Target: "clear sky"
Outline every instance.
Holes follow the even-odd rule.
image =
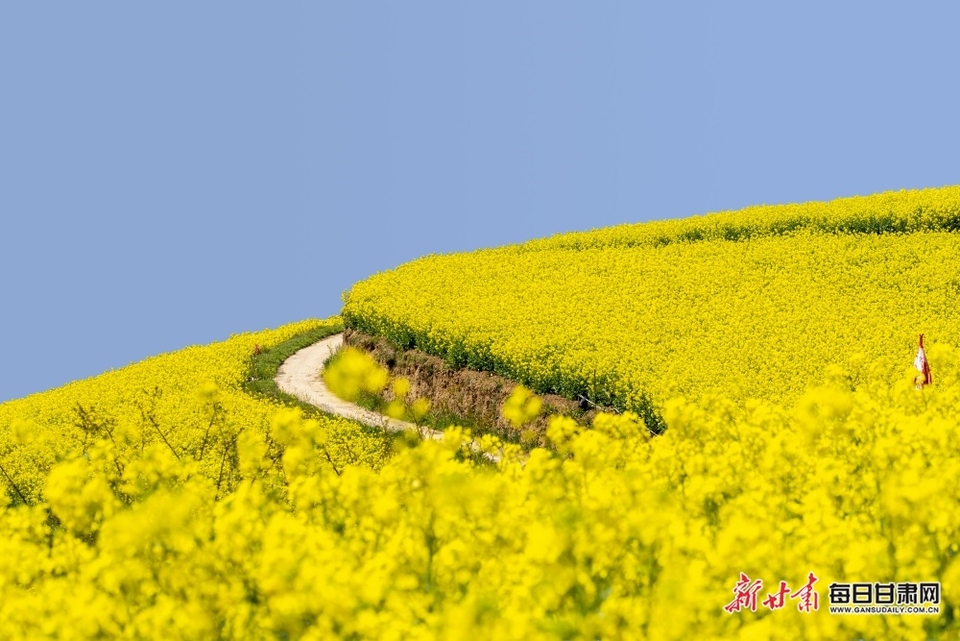
[[[310,317],[338,314],[341,293],[361,278],[428,253],[447,253],[625,222],[681,217],[755,204],[793,202],[960,183],[959,4],[818,2],[476,2],[166,2],[161,3],[95,2],[11,2],[0,4],[0,401],[33,393],[167,351]]]

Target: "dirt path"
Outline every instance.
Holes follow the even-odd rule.
[[[326,412],[354,420],[373,427],[384,428],[391,431],[418,430],[422,436],[438,440],[442,438],[442,432],[418,427],[412,423],[392,419],[336,397],[326,386],[321,375],[324,361],[343,345],[343,334],[336,334],[304,348],[290,356],[279,368],[275,381],[281,390],[317,407]]]

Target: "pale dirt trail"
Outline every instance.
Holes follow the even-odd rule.
[[[290,356],[279,368],[275,381],[281,390],[317,407],[326,412],[354,420],[373,427],[382,428],[392,431],[413,430],[417,431],[424,437],[438,440],[442,438],[442,432],[423,428],[418,428],[415,424],[390,418],[338,398],[326,386],[321,375],[324,361],[343,345],[343,334],[336,334],[304,348]]]

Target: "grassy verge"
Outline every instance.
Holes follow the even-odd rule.
[[[271,398],[287,405],[318,412],[318,408],[280,390],[275,381],[278,370],[284,361],[298,351],[327,337],[344,331],[342,322],[331,326],[319,327],[297,335],[271,348],[265,348],[252,356],[243,385],[244,391],[255,396]]]

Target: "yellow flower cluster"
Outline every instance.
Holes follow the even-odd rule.
[[[758,400],[738,406],[718,395],[694,404],[677,397],[665,403],[666,434],[653,438],[637,414],[599,415],[589,429],[555,416],[547,429],[552,448],[521,453],[487,438],[481,441],[505,454],[495,467],[460,456],[471,437],[455,426],[442,439],[400,449],[376,471],[369,465],[347,465],[336,471],[321,449],[333,435],[317,420],[304,420],[297,410],[279,410],[267,421],[266,436],[237,447],[239,478],[227,491],[157,440],[120,458],[110,438],[102,438],[83,455],[59,462],[45,475],[42,499],[0,508],[0,636],[7,638],[453,639],[736,638],[758,639],[955,638],[960,629],[946,608],[960,606],[960,425],[954,411],[960,400],[960,353],[940,346],[929,353],[939,376],[937,387],[916,391],[908,374],[893,383],[869,379],[852,391],[847,380],[833,372],[791,409]],[[836,616],[825,607],[830,582],[942,582],[941,616]],[[798,588],[814,572],[820,609],[803,613],[793,600],[778,610],[727,612],[740,574],[763,580],[761,600],[782,580]],[[530,409],[532,397],[521,393],[513,404]],[[273,467],[279,477],[256,473]]]
[[[331,361],[331,366],[325,368],[322,375],[324,382],[329,389],[339,397],[349,401],[356,401],[363,392],[373,395],[379,394],[386,387],[389,375],[386,369],[378,364],[370,355],[363,351],[353,347],[345,347],[340,349]]]
[[[322,375],[325,385],[338,397],[351,402],[360,402],[386,416],[403,421],[412,421],[419,424],[429,410],[429,401],[424,398],[415,398],[411,403],[407,397],[410,391],[410,383],[408,379],[399,377],[390,382],[387,369],[382,366],[368,353],[355,347],[348,346],[339,350],[330,360]],[[381,394],[389,384],[392,397],[388,402]]]
[[[714,390],[740,401],[751,396],[791,404],[834,363],[844,368],[853,383],[877,369],[892,377],[913,357],[918,333],[925,333],[929,344],[960,345],[960,317],[955,311],[960,285],[960,188],[952,187],[797,205],[763,207],[674,221],[629,225],[471,253],[425,257],[356,284],[346,297],[344,316],[346,325],[442,356],[452,363],[492,371],[525,383],[540,393],[553,392],[635,411],[657,427],[657,413],[666,399],[680,394],[695,400]]]
[[[73,472],[61,471],[62,479],[85,475],[84,468],[112,468],[116,484],[146,483],[137,465],[146,457],[168,457],[181,463],[191,462],[196,469],[190,472],[218,482],[222,490],[233,482],[228,473],[235,472],[236,447],[266,437],[272,416],[280,406],[276,403],[247,395],[241,388],[251,357],[257,349],[273,346],[289,338],[324,325],[333,326],[339,319],[302,321],[269,331],[236,335],[225,341],[207,346],[195,346],[157,357],[89,379],[78,381],[47,392],[0,404],[0,485],[15,503],[32,503],[41,495],[51,497],[48,475],[55,464],[75,458]],[[360,436],[357,427],[344,421],[330,421],[323,429],[339,435],[327,447],[335,461],[345,464],[374,452],[373,440]],[[102,493],[95,484],[84,491],[90,495],[90,511]]]
[[[505,402],[502,411],[504,417],[517,429],[536,418],[540,411],[542,406],[540,398],[534,395],[532,391],[521,385],[517,385]]]

